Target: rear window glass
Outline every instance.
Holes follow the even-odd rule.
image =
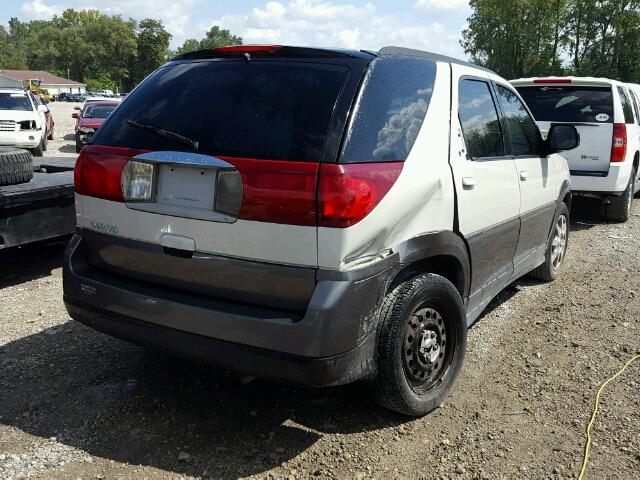
[[[113,113],[94,137],[95,144],[154,150],[184,150],[186,146],[126,124],[128,120],[173,132],[198,142],[200,153],[223,156],[262,159],[320,162],[334,108],[348,73],[348,67],[341,65],[306,62],[243,61],[206,61],[171,64],[157,71],[123,101],[122,105]]]
[[[618,86],[618,91],[620,98],[622,106],[624,116],[626,124],[634,124],[634,119],[633,112],[631,103],[623,87]]]
[[[28,111],[32,110],[32,106],[28,97],[24,92],[18,92],[14,93],[0,93],[0,110]]]
[[[341,162],[350,163],[381,161],[404,161],[409,154],[423,123],[431,99],[436,73],[436,64],[430,60],[415,58],[379,58],[373,61],[363,83],[361,94],[342,152]]]
[[[525,101],[537,121],[577,122],[598,123],[613,123],[613,108],[612,91],[610,87],[591,87],[546,85],[542,86],[517,87],[518,91]]]

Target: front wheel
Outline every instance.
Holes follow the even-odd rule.
[[[44,144],[44,138],[43,138],[38,146],[32,149],[31,150],[32,155],[35,157],[41,157],[43,156],[43,152],[46,150],[46,146]]]
[[[569,230],[569,214],[568,207],[563,203],[559,211],[552,233],[547,246],[544,263],[532,271],[530,275],[535,278],[546,282],[550,282],[556,279],[559,274],[565,259],[568,246]]]
[[[377,371],[372,383],[373,392],[381,406],[406,415],[415,416],[425,415],[440,405],[452,387],[462,367],[466,346],[467,332],[466,315],[462,300],[454,285],[442,276],[431,274],[422,274],[398,284],[386,295],[380,313],[377,348]]]

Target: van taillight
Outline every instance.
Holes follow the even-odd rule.
[[[242,179],[241,184],[238,179],[222,177],[223,171],[217,183],[216,207],[223,206],[232,201],[236,213],[237,195],[242,198],[237,218],[245,220],[295,225],[346,228],[364,219],[378,204],[394,184],[402,170],[403,162],[345,164],[328,164],[228,157],[218,157],[235,166]],[[123,203],[122,179],[123,170],[129,159],[148,151],[124,148],[89,145],[83,148],[75,166],[75,191],[79,194]],[[231,214],[230,209],[222,208],[226,213]]]
[[[316,190],[318,171],[318,163],[226,157],[219,157],[235,166],[242,176],[242,201],[238,217],[240,219],[265,222],[311,226],[316,225]]]
[[[130,158],[145,152],[144,150],[137,150],[125,148],[99,146],[94,145],[87,145],[82,150],[76,162],[74,173],[75,190],[77,194],[120,202],[124,202],[121,181],[122,172],[125,165]]]
[[[627,147],[627,138],[626,125],[622,123],[617,123],[613,125],[613,132],[611,152],[611,163],[623,162],[625,160]]]
[[[403,162],[390,162],[387,163],[322,164],[320,168],[319,190],[318,194],[319,226],[343,228],[356,224],[367,216],[378,204],[394,184],[402,170]]]

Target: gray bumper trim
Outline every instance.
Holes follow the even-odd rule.
[[[268,307],[258,307],[236,301],[229,301],[129,278],[93,268],[87,263],[82,247],[82,235],[75,235],[65,253],[64,276],[64,294],[67,302],[88,305],[98,309],[161,326],[210,338],[303,357],[317,358],[341,355],[357,347],[375,329],[377,309],[383,298],[386,286],[397,262],[395,255],[371,268],[339,274],[332,271],[330,275],[317,274],[319,278],[308,305],[306,312],[300,313]]]

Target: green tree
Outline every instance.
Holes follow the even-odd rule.
[[[165,29],[162,22],[154,19],[144,19],[138,24],[137,45],[137,59],[134,65],[131,69],[132,73],[132,81],[135,85],[145,78],[150,73],[163,64],[166,60],[168,55],[169,43],[171,36]]]
[[[10,34],[3,25],[0,25],[0,69],[27,69],[27,61],[26,57],[23,53],[17,46],[14,40],[12,39]]]
[[[560,52],[561,48],[562,26],[565,20],[566,8],[566,0],[471,0],[470,5],[474,12],[468,20],[468,26],[463,32],[461,43],[466,53],[477,63],[493,70],[507,78],[535,75],[559,74],[563,72]]]
[[[202,49],[220,47],[232,45],[241,45],[243,41],[242,37],[234,35],[227,29],[221,29],[217,26],[213,26],[206,34],[204,38],[200,40],[192,39],[187,39],[173,54],[176,56],[192,51]]]

